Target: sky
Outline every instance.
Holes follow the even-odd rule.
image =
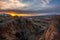
[[[38,11],[39,10],[43,12],[52,12],[50,11],[56,12],[60,12],[60,0],[0,0],[0,9],[5,10],[17,10],[30,11]]]

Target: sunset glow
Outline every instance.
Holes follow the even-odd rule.
[[[8,12],[6,13],[12,16],[39,16],[48,15],[46,14],[35,14],[37,13],[33,14],[29,14],[27,13],[23,14],[25,13],[20,13],[12,12]]]
[[[20,14],[13,12],[8,12],[6,13],[12,16],[31,16],[31,14],[24,14],[20,13]]]
[[[51,15],[60,15],[60,13],[54,13],[50,14],[49,12],[49,14],[45,13],[37,13],[39,14],[35,13],[31,14],[33,13],[23,13],[11,12],[0,12],[0,14],[7,14],[13,16],[40,16]]]

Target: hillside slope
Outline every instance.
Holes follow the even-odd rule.
[[[27,18],[21,17],[16,17],[16,19],[12,20],[7,22],[2,25],[0,25],[0,40],[38,40],[41,35],[42,35],[44,31],[47,27],[43,27],[45,26],[49,23],[46,23],[42,21],[38,23],[38,21],[36,24],[36,22],[32,20],[32,21]],[[41,25],[37,25],[36,26],[37,23]],[[44,25],[41,24],[46,24]]]

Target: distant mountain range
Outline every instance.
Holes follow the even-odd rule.
[[[0,10],[0,12],[12,12],[10,11],[21,13],[60,13],[60,10],[56,10],[52,9],[53,10]]]

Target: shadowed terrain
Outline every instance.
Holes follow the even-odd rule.
[[[52,17],[52,20],[48,28],[47,27],[47,31],[46,29],[43,34],[40,38],[39,40],[60,40],[60,16],[56,16]]]
[[[58,17],[53,17],[52,20],[49,21],[46,21],[46,20],[39,20],[39,21],[36,21],[37,19],[35,20],[34,19],[29,19],[24,17],[14,17],[14,19],[11,19],[10,21],[6,21],[5,23],[3,23],[0,25],[0,40],[59,40],[59,38],[58,38],[59,36],[58,36],[59,34],[58,33],[59,33],[59,31],[57,26],[60,24],[57,21],[59,21],[59,18]],[[55,37],[57,35],[56,39],[55,39]],[[50,22],[50,21],[52,21]],[[57,25],[55,26],[55,25]],[[57,18],[58,18],[58,19]],[[57,20],[56,20],[57,19]]]

